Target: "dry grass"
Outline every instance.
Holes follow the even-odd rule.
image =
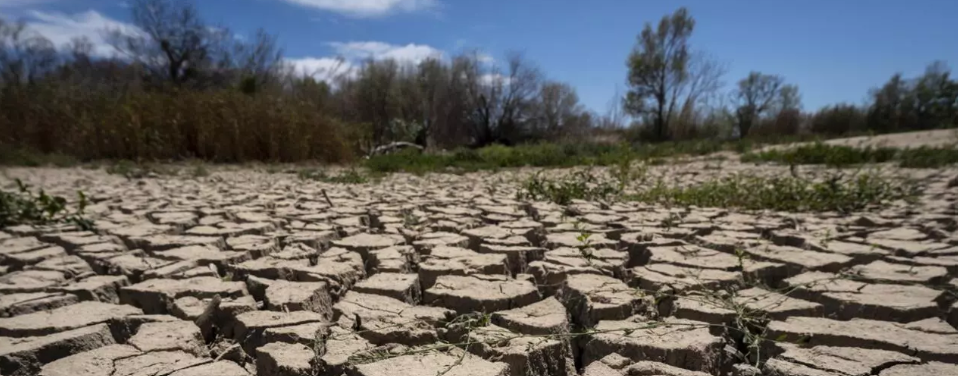
[[[345,137],[350,129],[317,108],[315,104],[293,98],[266,94],[248,95],[228,90],[206,91],[153,91],[129,90],[123,93],[87,92],[80,87],[51,87],[37,86],[23,89],[6,89],[0,96],[0,149],[22,149],[42,154],[58,153],[84,160],[110,159],[143,160],[179,160],[191,158],[221,162],[257,161],[288,162],[311,160],[334,163],[350,160],[353,156],[351,146]]]

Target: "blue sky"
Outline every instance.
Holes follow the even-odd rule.
[[[436,54],[450,55],[463,50],[478,49],[500,61],[506,51],[521,51],[544,71],[549,78],[570,83],[577,89],[583,103],[597,111],[604,112],[617,89],[625,90],[625,59],[644,23],[654,21],[684,5],[698,21],[692,43],[728,66],[724,81],[730,85],[753,70],[781,75],[800,88],[806,110],[837,102],[862,103],[869,89],[881,84],[897,71],[912,77],[922,72],[926,64],[939,59],[958,65],[958,21],[958,0],[701,0],[697,1],[577,0],[199,0],[195,2],[208,22],[225,25],[241,36],[261,27],[279,36],[288,58],[311,72],[333,66],[332,57],[343,56],[351,63],[366,56],[393,57],[414,61]],[[109,51],[97,34],[102,27],[127,27],[129,9],[121,0],[0,0],[0,16],[22,18],[59,44],[77,35],[86,35],[102,46],[97,51]]]

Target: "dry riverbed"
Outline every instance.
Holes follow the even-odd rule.
[[[958,375],[958,186],[956,169],[902,170],[885,165],[882,174],[915,178],[924,190],[916,203],[894,202],[884,208],[856,213],[798,213],[652,205],[625,201],[575,201],[569,206],[517,198],[516,193],[533,170],[425,175],[394,174],[365,184],[332,184],[249,168],[210,166],[210,176],[160,176],[130,179],[89,169],[8,169],[0,181],[6,187],[15,177],[64,197],[84,190],[91,203],[85,210],[97,231],[79,231],[69,225],[15,226],[0,230],[0,375],[132,376],[136,375],[401,376],[843,375]],[[816,175],[820,169],[750,165],[712,156],[649,168],[646,179],[688,185],[736,173]]]

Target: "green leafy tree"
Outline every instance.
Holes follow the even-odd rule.
[[[923,75],[916,80],[914,92],[916,107],[917,129],[923,129],[942,128],[954,125],[953,121],[958,103],[958,83],[950,79],[951,70],[944,62],[938,61],[929,65]]]
[[[934,62],[927,67],[923,75],[915,79],[904,79],[900,73],[892,76],[882,87],[871,92],[872,102],[867,113],[867,128],[879,132],[888,132],[953,127],[958,125],[958,82],[952,79],[950,70],[944,62]]]
[[[680,96],[686,88],[690,76],[688,67],[691,55],[689,40],[695,27],[695,21],[689,14],[688,10],[684,7],[662,18],[655,29],[649,22],[639,35],[636,43],[627,60],[628,74],[627,79],[629,87],[624,100],[624,109],[631,115],[647,119],[651,122],[653,138],[659,141],[669,139],[669,123],[676,109]]]

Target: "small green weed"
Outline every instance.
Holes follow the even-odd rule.
[[[871,173],[863,173],[846,179],[841,175],[835,175],[822,181],[814,181],[796,177],[762,177],[747,175],[736,175],[686,187],[672,187],[660,182],[649,189],[626,198],[637,201],[670,205],[730,208],[738,208],[750,210],[773,210],[794,212],[811,211],[820,212],[827,211],[848,212],[880,206],[890,201],[902,199],[909,200],[915,198],[920,193],[916,185],[908,181],[887,179]]]
[[[618,182],[618,189],[620,192],[625,190],[628,186],[634,182],[636,182],[641,185],[646,182],[649,168],[648,165],[642,164],[638,166],[633,166],[633,159],[627,158],[619,162],[610,169],[611,176]]]
[[[560,205],[569,205],[573,199],[594,200],[608,200],[620,195],[623,190],[611,182],[602,180],[593,175],[590,170],[580,170],[567,177],[555,180],[544,177],[541,170],[529,178],[517,194],[517,199],[525,199],[538,200],[545,199]]]
[[[65,198],[58,196],[52,196],[47,194],[41,189],[35,194],[30,190],[30,186],[17,179],[17,190],[13,192],[0,191],[0,228],[8,226],[25,224],[34,225],[40,225],[54,223],[72,223],[84,230],[92,230],[94,226],[92,222],[83,217],[83,213],[87,205],[86,195],[81,191],[77,191],[78,199],[76,212],[67,213],[67,202]]]
[[[364,184],[368,182],[369,178],[356,169],[349,169],[338,175],[330,177],[328,181],[332,183],[347,184]]]
[[[194,178],[206,177],[210,175],[209,171],[204,164],[199,163],[194,165],[194,166],[190,171],[190,175]]]
[[[342,172],[338,175],[328,175],[324,170],[310,169],[299,170],[298,174],[299,178],[305,180],[312,180],[335,184],[365,184],[369,182],[371,177],[375,179],[379,176],[365,174],[355,168],[351,168]]]

